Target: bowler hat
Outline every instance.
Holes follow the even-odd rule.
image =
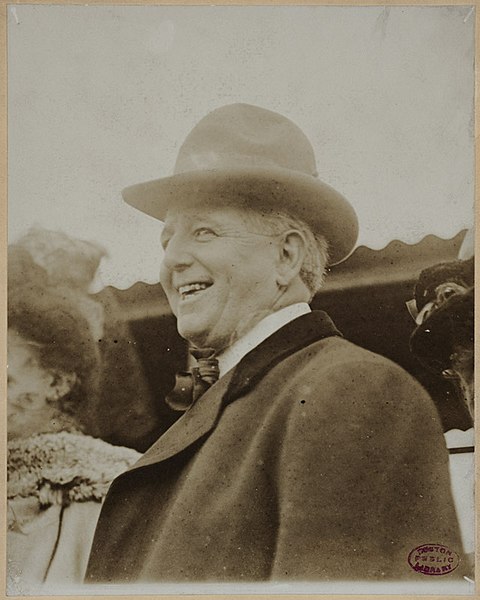
[[[329,243],[330,265],[338,264],[352,252],[358,236],[358,223],[354,209],[341,194],[325,183],[318,179],[313,148],[304,133],[291,121],[282,115],[259,107],[246,104],[231,104],[210,112],[193,128],[181,147],[172,176],[133,185],[123,190],[123,197],[128,204],[157,219],[164,220],[169,207],[186,203],[203,204],[213,202],[236,207],[254,208],[263,212],[288,212],[307,223],[315,233],[323,235]]]

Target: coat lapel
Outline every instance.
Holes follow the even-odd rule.
[[[211,431],[216,425],[224,407],[240,397],[255,386],[262,377],[274,366],[293,353],[325,337],[342,336],[327,314],[322,311],[313,311],[292,321],[270,336],[245,356],[236,367],[217,382],[159,438],[129,471],[166,460],[177,454]]]
[[[317,341],[326,337],[342,335],[327,314],[322,311],[314,311],[295,319],[274,333],[246,355],[234,370],[231,380],[224,398],[224,404],[234,401],[249,390],[253,388],[262,377],[277,364],[293,353]]]
[[[219,416],[223,398],[231,377],[230,372],[219,380],[200,397],[195,404],[184,413],[145,453],[129,470],[129,471],[165,460],[179,453],[199,439],[213,428]]]

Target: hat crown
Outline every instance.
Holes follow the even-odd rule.
[[[209,113],[194,127],[181,146],[174,170],[175,174],[185,173],[190,171],[253,168],[282,168],[313,176],[317,175],[314,152],[310,142],[298,126],[282,115],[256,106],[238,103],[221,107]]]

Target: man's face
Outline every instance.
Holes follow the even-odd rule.
[[[162,236],[162,243],[165,253],[160,272],[160,279],[173,312],[177,318],[177,324],[180,335],[198,347],[212,347],[219,351],[228,346],[254,326],[261,319],[272,312],[279,295],[279,290],[276,280],[276,271],[280,249],[276,236],[261,233],[258,227],[249,226],[243,212],[229,208],[188,208],[168,211]]]

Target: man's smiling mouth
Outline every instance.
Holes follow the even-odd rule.
[[[182,285],[178,287],[178,292],[182,301],[187,300],[193,298],[197,296],[212,285],[212,283],[202,282],[189,283],[191,284]]]

